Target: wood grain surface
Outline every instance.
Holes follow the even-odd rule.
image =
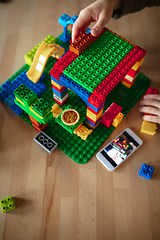
[[[138,110],[139,101],[133,108],[118,127],[110,136],[101,147],[102,148],[127,127],[131,128],[144,142],[141,148],[136,152],[115,171],[110,172],[94,157],[86,164],[80,166],[58,149],[50,155],[32,140],[37,132],[1,102],[0,107],[0,199],[10,196],[15,197],[17,209],[7,213],[0,213],[0,240],[82,240],[160,240],[160,126],[155,137],[140,133],[142,117]],[[43,39],[50,34],[56,37],[64,30],[58,23],[58,17],[65,13],[71,16],[78,15],[81,10],[93,1],[87,0],[71,0],[63,1],[53,0],[36,0],[32,1],[26,0],[7,0],[0,4],[0,85],[5,81],[24,64],[24,55]],[[140,12],[125,16],[118,20],[111,20],[106,26],[132,42],[147,50],[146,57],[140,71],[151,79],[151,87],[160,89],[160,8],[146,8]],[[148,180],[138,175],[141,166],[144,162],[156,168],[152,179]]]

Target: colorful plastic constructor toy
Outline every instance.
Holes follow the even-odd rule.
[[[8,212],[16,208],[14,200],[12,196],[8,197],[4,199],[0,200],[1,209],[3,213]]]
[[[143,164],[141,167],[139,174],[141,176],[148,179],[151,179],[154,171],[154,167],[148,165],[144,163]]]
[[[15,111],[24,120],[38,131],[43,131],[46,137],[55,141],[60,149],[76,162],[82,164],[87,163],[90,159],[118,125],[122,119],[131,109],[148,88],[150,84],[150,80],[146,77],[138,72],[144,58],[146,51],[130,42],[105,27],[98,37],[92,37],[89,30],[73,43],[70,46],[71,31],[67,31],[68,24],[73,24],[78,16],[70,17],[64,13],[59,19],[59,23],[64,27],[64,32],[56,38],[50,35],[25,55],[26,64],[19,70],[0,87],[0,98],[4,103],[14,104],[19,109]],[[55,43],[65,50],[65,54],[58,59],[51,56],[50,51],[46,54],[46,58],[40,57],[42,52],[38,50],[44,45],[48,50],[46,46]],[[36,65],[43,58],[42,64],[45,72],[40,76],[43,71],[39,71],[38,76],[39,80],[36,84],[29,80],[26,74],[32,64]],[[69,126],[65,124],[61,117],[63,113],[66,109],[73,109],[77,111],[80,117],[78,122],[74,125]],[[119,106],[119,111],[111,112],[113,125],[106,128],[101,122],[103,112],[113,103]],[[38,56],[35,61],[36,64],[32,63],[36,52]],[[87,129],[86,124],[90,126],[93,129]],[[61,108],[56,104],[61,104]],[[70,117],[74,117],[70,112]]]

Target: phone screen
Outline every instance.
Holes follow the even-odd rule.
[[[101,154],[114,166],[112,167],[116,167],[126,159],[139,145],[132,137],[125,131],[115,139],[101,151]]]

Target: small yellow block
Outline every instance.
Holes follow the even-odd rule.
[[[91,134],[93,130],[89,130],[89,129],[82,125],[81,127],[77,132],[77,136],[81,137],[82,140],[86,140],[89,135]]]
[[[141,128],[141,132],[144,133],[151,135],[157,134],[156,133],[157,125],[156,124],[151,122],[143,121],[142,124]]]
[[[64,87],[58,84],[52,80],[51,81],[52,85],[53,85],[59,89],[62,89]]]
[[[131,85],[127,83],[124,81],[122,81],[122,84],[128,88],[129,88],[133,85],[131,83]]]
[[[133,70],[137,71],[140,66],[142,65],[144,59],[145,58],[141,59],[141,61],[136,63],[132,68]]]
[[[114,119],[112,125],[116,128],[121,122],[123,120],[124,114],[122,114],[121,112],[119,113],[118,114]]]
[[[53,117],[56,118],[61,114],[62,111],[63,113],[63,110],[59,107],[57,103],[55,103],[52,107],[51,113],[52,112],[53,113]]]
[[[87,116],[94,121],[97,121],[102,114],[103,113],[103,109],[97,114],[99,115],[97,115],[93,113],[89,110],[87,108],[87,112],[86,116]]]

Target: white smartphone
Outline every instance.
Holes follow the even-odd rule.
[[[128,158],[135,150],[141,146],[143,142],[131,129],[127,128],[118,136],[111,142],[106,146],[99,152],[96,155],[96,156],[101,163],[110,171],[112,171],[116,168]]]

